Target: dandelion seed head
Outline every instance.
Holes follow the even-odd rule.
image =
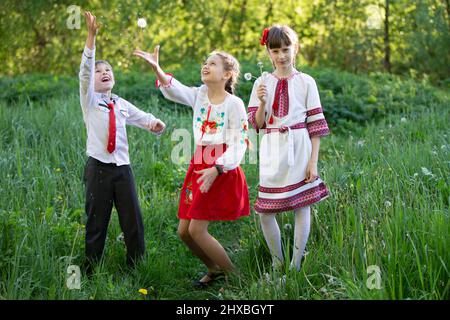
[[[143,18],[139,18],[137,22],[138,27],[142,28],[142,29],[146,27],[147,25],[147,23],[145,19]]]
[[[431,171],[427,168],[425,167],[421,167],[422,173],[427,176],[431,176],[433,175]]]
[[[246,73],[244,74],[244,78],[246,81],[250,81],[252,78],[252,74],[250,73]]]

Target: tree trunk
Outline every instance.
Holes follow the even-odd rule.
[[[450,27],[450,21],[449,23],[450,19],[450,0],[445,0],[446,8],[447,18],[446,20],[449,27]]]
[[[389,8],[389,0],[385,0],[385,11],[384,32],[384,46],[385,50],[384,63],[383,61],[385,71],[391,73],[390,49],[389,30],[389,13],[390,15]]]
[[[241,5],[239,25],[237,31],[237,45],[240,45],[241,40],[242,28],[245,20],[246,14],[246,12],[247,0],[243,0]]]
[[[272,19],[273,9],[273,2],[271,1],[269,1],[268,7],[266,11],[265,22],[265,27],[270,27],[270,23]]]

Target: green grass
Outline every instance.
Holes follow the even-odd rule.
[[[139,129],[129,127],[130,154],[145,224],[146,255],[135,271],[125,271],[125,244],[115,239],[121,233],[115,211],[109,228],[104,260],[90,280],[82,278],[81,290],[68,290],[66,286],[66,268],[72,264],[81,265],[84,253],[84,225],[85,221],[82,176],[85,160],[85,130],[77,96],[49,99],[42,103],[19,100],[15,105],[0,104],[0,299],[142,299],[139,288],[148,288],[150,299],[449,299],[449,189],[450,143],[448,95],[444,95],[446,104],[429,103],[426,108],[412,108],[407,113],[390,115],[378,123],[356,128],[347,134],[328,136],[321,141],[320,174],[332,193],[330,197],[314,207],[311,234],[307,245],[308,253],[301,272],[286,271],[286,286],[278,285],[277,275],[270,271],[270,257],[255,214],[235,222],[212,223],[210,231],[225,246],[240,272],[240,277],[231,277],[227,286],[217,284],[205,291],[192,290],[191,281],[204,269],[199,260],[193,257],[176,235],[178,221],[176,217],[179,192],[187,166],[174,164],[170,161],[171,149],[179,142],[170,140],[174,128],[185,128],[191,132],[191,114],[180,107],[164,109],[159,97],[153,96],[147,105],[138,105],[165,120],[170,129],[160,139]],[[279,216],[286,253],[291,251],[293,232],[286,225],[293,224],[292,214],[287,213]],[[247,162],[243,167],[248,179],[252,205],[255,201],[258,180],[257,166]],[[381,270],[381,289],[368,289],[366,285],[369,265],[377,265]],[[271,279],[265,280],[266,271]]]

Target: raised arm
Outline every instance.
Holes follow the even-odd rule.
[[[80,100],[82,108],[86,108],[91,105],[94,98],[94,92],[95,46],[95,38],[98,31],[98,26],[96,22],[96,17],[87,11],[85,14],[86,25],[88,30],[88,35],[86,41],[85,46],[82,57],[80,67],[79,77],[80,85]]]
[[[97,34],[99,28],[97,22],[96,23],[96,18],[91,12],[87,11],[85,13],[85,18],[88,30],[88,36],[86,41],[86,45],[89,49],[93,50],[95,46],[95,38]]]
[[[166,74],[159,65],[159,45],[154,48],[153,54],[139,50],[135,50],[133,54],[145,60],[151,67],[157,78],[157,86],[161,91],[164,97],[175,102],[193,107],[194,107],[197,96],[198,90],[200,88],[193,87],[189,87],[184,85],[180,82],[173,78],[172,74]]]
[[[144,51],[139,50],[135,50],[133,54],[136,56],[140,57],[146,61],[150,65],[158,80],[163,86],[167,86],[169,83],[170,78],[165,73],[161,68],[159,65],[159,51],[160,47],[158,44],[154,49],[153,53],[148,53]]]

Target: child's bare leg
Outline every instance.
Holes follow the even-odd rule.
[[[181,240],[187,245],[191,252],[199,258],[207,267],[208,271],[212,272],[216,271],[220,269],[220,267],[212,261],[209,257],[197,244],[194,240],[189,233],[189,226],[191,220],[184,219],[180,219],[178,230],[178,234]]]
[[[209,221],[202,220],[198,220],[192,219],[189,225],[189,233],[194,240],[207,256],[217,265],[224,271],[229,272],[233,271],[235,269],[225,250],[219,242],[213,237],[208,233],[208,227]]]

